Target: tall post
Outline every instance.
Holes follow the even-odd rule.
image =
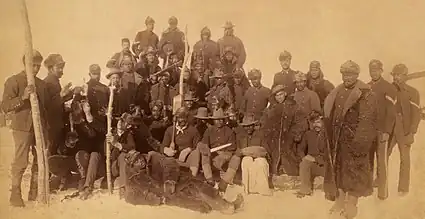
[[[45,141],[45,137],[43,132],[43,128],[41,124],[39,103],[36,92],[30,95],[31,110],[32,114],[33,127],[36,141],[36,145],[38,168],[38,203],[45,204],[49,204],[49,170],[47,160],[47,151]],[[25,69],[27,78],[27,82],[28,86],[35,86],[35,78],[33,72],[33,54],[32,35],[29,20],[27,8],[25,0],[21,0],[21,14],[24,26],[25,34]]]
[[[113,109],[114,95],[114,91],[115,87],[112,85],[109,87],[110,93],[107,112],[107,136],[112,136],[112,117]],[[113,187],[112,188],[111,168],[111,143],[107,142],[106,145],[106,170],[107,184],[109,195],[110,193],[111,196]]]

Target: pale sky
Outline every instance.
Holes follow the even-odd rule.
[[[168,26],[167,19],[174,14],[179,20],[179,25],[182,30],[188,24],[189,41],[192,46],[199,38],[200,31],[205,25],[211,28],[214,41],[223,35],[222,26],[226,20],[230,20],[236,25],[235,34],[243,40],[248,54],[245,69],[258,68],[263,71],[263,80],[265,85],[270,85],[274,73],[280,70],[277,56],[285,49],[293,54],[292,69],[307,71],[310,60],[319,60],[327,78],[336,83],[340,83],[339,66],[349,58],[361,65],[361,79],[368,81],[368,63],[370,59],[381,59],[384,63],[385,71],[389,72],[394,64],[405,63],[412,72],[425,70],[425,1],[368,1],[364,0],[352,1],[335,0],[331,1],[301,1],[293,0],[279,1],[275,0],[265,1],[222,0],[210,1],[191,0],[173,1],[158,0],[152,1],[128,0],[117,1],[103,0],[75,0],[69,1],[47,0],[27,0],[32,31],[34,48],[38,49],[46,58],[49,53],[60,53],[67,62],[62,80],[63,84],[71,80],[74,84],[82,83],[82,78],[87,76],[88,66],[93,63],[98,63],[103,69],[103,73],[107,74],[106,62],[113,53],[119,51],[121,38],[126,37],[133,41],[137,31],[145,29],[144,20],[149,15],[156,20],[155,32],[159,35]],[[24,37],[18,1],[0,0],[0,25],[2,32],[0,36],[0,83],[2,88],[6,78],[22,69],[21,58],[23,53]],[[421,79],[414,82],[415,87],[425,90],[418,86],[425,81]],[[46,70],[43,66],[39,75],[44,78]]]

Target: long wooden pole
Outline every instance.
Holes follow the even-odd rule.
[[[34,131],[36,141],[36,145],[38,168],[38,203],[47,204],[49,203],[49,183],[48,178],[49,172],[46,156],[47,158],[47,150],[45,146],[45,139],[43,133],[43,128],[41,124],[39,103],[36,92],[30,95],[30,99],[32,116]],[[21,14],[24,26],[25,34],[25,69],[27,78],[27,82],[28,86],[35,86],[35,78],[33,72],[33,54],[32,35],[29,20],[27,8],[25,0],[21,0]]]
[[[112,134],[112,115],[113,111],[114,91],[115,87],[112,85],[108,88],[110,89],[110,93],[108,105],[107,116],[107,136],[111,136]],[[106,172],[108,191],[111,196],[112,193],[112,188],[111,169],[111,145],[108,141],[106,145]]]

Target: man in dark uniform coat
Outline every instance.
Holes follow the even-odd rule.
[[[121,41],[122,50],[121,51],[114,54],[107,63],[106,66],[106,67],[110,68],[115,67],[120,67],[123,60],[125,56],[127,56],[131,57],[134,66],[137,62],[138,57],[135,56],[130,49],[130,40],[127,38],[123,38]]]
[[[37,194],[37,180],[38,170],[35,147],[35,139],[31,113],[30,94],[35,92],[38,98],[39,104],[42,131],[46,131],[47,127],[47,108],[51,104],[49,94],[45,82],[40,79],[36,76],[40,69],[43,58],[39,51],[33,50],[33,73],[35,77],[35,87],[27,85],[27,79],[25,71],[19,73],[8,78],[4,85],[3,100],[1,104],[2,110],[6,113],[11,113],[11,126],[12,134],[15,144],[15,156],[12,165],[11,170],[12,186],[10,200],[10,205],[17,207],[23,207],[25,206],[21,193],[21,186],[22,178],[28,164],[29,152],[33,153],[34,159],[32,163],[30,189],[28,197],[28,201],[35,201]],[[25,63],[25,56],[23,59]]]
[[[144,50],[148,47],[152,47],[156,49],[158,48],[159,39],[157,35],[153,32],[155,23],[154,19],[149,16],[145,19],[146,30],[141,31],[136,34],[132,48],[136,55],[137,56],[139,57],[140,52]]]
[[[226,48],[231,47],[229,48],[233,48],[236,56],[237,60],[236,68],[242,68],[246,60],[246,51],[243,42],[238,37],[234,35],[234,26],[232,22],[228,21],[227,21],[223,27],[224,29],[224,36],[217,41],[220,51],[220,57],[224,56]]]
[[[295,92],[295,82],[294,82],[296,71],[295,71],[290,68],[291,64],[292,56],[288,51],[284,51],[279,55],[279,59],[282,69],[283,70],[279,72],[274,75],[273,84],[272,83],[272,88],[276,86],[277,85],[283,85],[289,89],[292,93]]]
[[[208,27],[204,27],[201,31],[201,40],[200,40],[195,44],[193,48],[192,61],[193,61],[198,58],[196,57],[201,57],[201,60],[203,60],[203,66],[211,71],[216,67],[215,65],[217,60],[220,56],[220,52],[218,44],[215,41],[211,40],[211,31]]]
[[[321,69],[321,65],[319,61],[312,61],[309,66],[309,70],[307,73],[307,88],[308,88],[313,91],[316,92],[319,97],[321,106],[322,109],[323,107],[324,101],[328,94],[334,89],[334,85],[330,82],[328,80],[324,79],[324,75]]]
[[[388,195],[387,180],[387,154],[389,134],[391,133],[395,123],[395,108],[394,106],[396,98],[396,92],[395,87],[381,76],[383,72],[383,65],[381,61],[377,60],[371,60],[369,64],[369,70],[371,81],[368,83],[375,94],[378,102],[378,118],[377,122],[378,134],[378,138],[376,148],[373,149],[377,159],[377,174],[378,194],[378,198],[382,199],[386,199]]]
[[[108,87],[100,82],[101,73],[101,69],[99,65],[97,64],[93,64],[89,66],[89,73],[90,79],[87,83],[88,90],[87,92],[87,96],[88,102],[91,108],[91,111],[92,115],[96,116],[96,117],[105,115],[107,106],[109,101],[109,91]]]
[[[73,93],[70,88],[73,85],[70,83],[66,84],[62,89],[61,85],[59,81],[63,74],[63,70],[65,66],[65,62],[60,54],[50,54],[43,63],[48,70],[48,74],[44,80],[47,85],[47,88],[52,100],[49,113],[49,123],[50,127],[49,134],[50,132],[50,137],[48,145],[48,149],[50,154],[56,154],[59,145],[63,143],[65,134],[64,130],[65,122],[68,120],[65,114],[64,109],[64,103],[71,99],[72,99]]]
[[[377,138],[377,100],[375,95],[370,88],[370,86],[358,80],[360,68],[355,62],[349,60],[341,66],[341,71],[343,83],[335,88],[327,97],[324,104],[324,117],[326,131],[329,136],[329,148],[325,151],[326,157],[324,187],[326,198],[336,200],[330,212],[342,214],[345,218],[353,219],[357,214],[357,208],[358,198],[369,196],[373,193],[372,185],[373,177],[372,164],[370,160],[371,153],[370,152]]]
[[[161,49],[161,53],[159,54],[161,58],[165,59],[166,55],[166,54],[162,53],[162,48],[164,44],[169,43],[173,44],[174,48],[174,52],[178,55],[179,59],[181,59],[182,61],[185,51],[185,42],[184,44],[185,34],[177,28],[178,22],[178,21],[176,17],[173,16],[168,19],[169,27],[162,33],[158,48]]]
[[[400,152],[400,167],[398,191],[401,196],[405,195],[409,192],[410,182],[410,154],[411,146],[414,142],[414,137],[418,129],[420,119],[420,98],[418,90],[410,86],[405,83],[408,72],[408,68],[403,64],[397,64],[393,69],[391,73],[393,77],[394,85],[396,89],[396,97],[395,110],[396,112],[394,128],[390,134],[389,143],[390,141],[389,151],[388,149],[390,155],[395,145],[397,144]]]

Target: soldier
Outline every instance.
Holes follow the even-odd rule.
[[[196,86],[194,82],[190,72],[189,69],[186,69],[186,71],[184,71],[182,75],[183,79],[183,95],[189,93],[195,93],[196,91]],[[174,90],[176,91],[176,94],[180,94],[180,83],[178,83],[174,86]]]
[[[291,94],[292,90],[289,88],[282,85],[277,85],[272,90],[271,95],[275,100],[276,104],[270,105],[262,119],[262,126],[264,134],[265,143],[267,147],[268,154],[271,154],[271,173],[274,181],[276,182],[277,176],[282,173],[288,176],[298,176],[299,168],[298,166],[301,159],[298,155],[296,149],[296,144],[301,141],[302,137],[306,128],[301,121],[303,118],[297,105]]]
[[[394,106],[396,98],[396,90],[394,86],[383,78],[382,79],[383,67],[382,62],[374,59],[369,62],[369,70],[371,81],[368,83],[375,94],[378,102],[378,118],[377,122],[378,134],[378,141],[376,146],[374,149],[374,154],[376,154],[377,162],[377,179],[376,181],[378,185],[378,198],[383,200],[388,197],[387,178],[387,157],[388,151],[387,151],[389,135],[392,131],[395,121],[395,108]]]
[[[357,64],[350,60],[341,65],[341,71],[343,83],[335,88],[327,97],[324,104],[325,128],[329,136],[329,147],[326,151],[326,158],[324,187],[326,198],[332,200],[336,200],[330,211],[332,213],[340,213],[346,218],[354,218],[357,214],[357,205],[359,197],[368,196],[372,194],[372,169],[370,159],[371,154],[370,152],[377,137],[376,127],[377,113],[377,101],[375,96],[368,85],[357,79],[361,70]]]
[[[195,92],[194,96],[198,98],[198,104],[202,106],[206,106],[206,99],[205,97],[211,86],[210,83],[210,71],[204,69],[204,65],[202,61],[203,60],[195,59],[193,64],[192,66],[191,73],[190,77],[193,82],[195,85]]]
[[[63,70],[65,66],[65,62],[60,54],[50,54],[43,63],[48,70],[48,74],[44,80],[46,82],[48,91],[52,99],[52,102],[50,107],[49,116],[50,136],[48,145],[49,153],[55,154],[58,148],[64,141],[65,132],[64,130],[66,117],[64,110],[64,103],[71,99],[73,95],[71,88],[72,84],[70,83],[66,84],[62,89],[59,79],[63,76]]]
[[[269,103],[269,99],[272,91],[268,88],[263,86],[261,82],[262,74],[260,70],[256,69],[252,69],[252,70],[248,72],[248,79],[252,82],[252,87],[248,88],[244,96],[240,107],[241,111],[244,115],[253,114],[256,120],[258,120],[261,118],[264,111],[267,107]]]
[[[201,107],[197,109],[197,113],[194,117],[196,120],[195,125],[201,137],[202,136],[203,136],[206,130],[209,126],[210,125],[209,122],[208,109],[204,107]]]
[[[4,91],[1,106],[2,111],[6,113],[11,113],[11,128],[15,146],[15,155],[11,166],[11,173],[12,185],[10,199],[10,206],[21,207],[25,206],[21,193],[21,185],[23,175],[28,165],[29,152],[31,151],[34,157],[31,170],[30,188],[28,196],[28,201],[35,201],[37,196],[37,180],[38,170],[35,147],[35,140],[31,111],[31,105],[29,100],[30,94],[36,92],[39,101],[40,117],[42,123],[41,126],[46,134],[49,128],[47,116],[48,112],[48,108],[51,104],[47,86],[44,81],[36,77],[40,69],[43,58],[39,51],[33,50],[33,73],[35,77],[35,83],[36,89],[32,86],[27,86],[27,80],[25,70],[8,78],[4,85]],[[25,55],[22,62],[25,64]]]
[[[198,173],[199,167],[200,157],[199,150],[196,149],[196,147],[201,138],[196,128],[192,125],[188,123],[189,112],[185,108],[179,108],[176,113],[176,122],[175,127],[168,127],[165,133],[164,138],[162,144],[163,150],[162,152],[169,157],[175,157],[178,161],[180,165],[187,166],[189,167],[192,174],[192,176],[196,177]],[[172,132],[175,130],[175,133]]]
[[[160,79],[158,84],[153,85],[151,89],[151,101],[154,101],[159,100],[163,102],[165,111],[169,113],[170,112],[172,111],[173,99],[177,92],[176,91],[173,87],[169,85],[170,75],[168,72],[165,72],[160,75]]]
[[[199,107],[197,103],[197,99],[195,98],[191,92],[187,93],[183,96],[183,107],[187,110],[188,114],[188,122],[189,124],[194,126],[196,125],[196,121],[195,117],[197,113]]]
[[[224,75],[223,71],[216,69],[215,68],[214,75],[210,78],[215,79],[215,86],[211,88],[207,95],[208,108],[213,110],[212,105],[215,103],[217,103],[219,107],[225,110],[229,109],[228,108],[233,106],[233,97],[227,84],[224,80]]]
[[[237,69],[233,74],[233,89],[234,95],[233,93],[235,104],[234,102],[235,109],[238,115],[238,117],[239,119],[239,115],[242,113],[241,109],[244,98],[246,91],[249,89],[250,85],[248,81],[248,84],[249,86],[244,85],[242,82],[245,77],[246,77],[244,72],[243,69]]]
[[[131,52],[130,47],[130,41],[128,38],[124,38],[121,40],[122,50],[123,51],[115,53],[108,62],[107,61],[106,67],[110,68],[114,67],[118,67],[121,66],[121,63],[124,57],[125,56],[129,56],[134,64],[137,63],[137,57]]]
[[[180,61],[181,60],[182,60],[185,53],[185,36],[183,32],[179,30],[180,29],[176,26],[178,25],[178,21],[176,17],[172,16],[173,17],[170,17],[168,21],[169,27],[162,33],[158,48],[163,48],[163,45],[167,43],[171,43],[174,47],[174,51],[177,55]],[[167,54],[162,53],[160,53],[160,57],[164,59],[165,61],[166,55]]]
[[[235,143],[235,134],[232,129],[225,125],[225,121],[226,117],[222,109],[215,110],[210,118],[210,119],[214,120],[214,126],[208,127],[203,136],[202,139],[197,146],[201,154],[202,170],[207,181],[211,184],[214,182],[212,177],[213,177],[211,166],[211,162],[220,172],[222,176],[219,185],[219,191],[224,192],[226,189],[228,184],[232,183],[238,169],[241,161],[240,154]],[[231,146],[216,152],[211,154],[210,149],[229,143],[232,144]],[[226,171],[223,168],[225,163],[228,163],[228,167]]]
[[[328,94],[334,89],[334,85],[330,82],[328,80],[324,79],[324,75],[321,69],[321,66],[319,61],[312,61],[310,64],[308,73],[307,74],[307,87],[311,90],[315,92],[316,92],[319,97],[321,106],[323,108],[324,101]]]
[[[246,51],[243,43],[238,37],[234,35],[234,26],[232,22],[231,21],[227,21],[223,27],[224,29],[224,36],[218,40],[219,50],[220,48],[220,56],[223,57],[226,52],[225,49],[229,47],[234,49],[235,57],[236,55],[237,61],[236,68],[242,68],[246,60]]]
[[[299,146],[299,152],[302,159],[299,170],[301,183],[300,187],[296,194],[299,199],[307,195],[312,195],[313,191],[313,184],[315,177],[324,177],[324,164],[325,166],[324,152],[326,148],[327,140],[324,129],[322,117],[315,113],[311,113],[309,119],[312,128],[306,132]]]
[[[313,91],[312,91],[306,87],[306,83],[307,79],[305,74],[299,71],[298,71],[295,76],[296,91],[295,91],[294,95],[294,99],[300,109],[300,112],[303,113],[304,121],[303,121],[306,125],[307,128],[308,119],[309,115],[313,112],[321,113],[322,112],[318,95]]]
[[[296,91],[295,90],[295,85],[294,81],[296,72],[290,68],[291,64],[292,56],[288,51],[284,51],[279,55],[279,59],[282,69],[283,70],[279,72],[274,75],[273,83],[272,88],[279,84],[288,87],[288,89],[292,92]]]
[[[162,101],[160,100],[155,100],[157,101],[153,101],[149,104],[152,114],[144,119],[144,123],[148,126],[150,132],[153,138],[154,138],[158,141],[161,142],[163,141],[163,137],[166,130],[172,124],[171,120],[168,119],[168,117],[164,116],[164,105]]]
[[[149,16],[148,16],[145,21],[146,29],[137,33],[132,47],[133,51],[135,52],[137,57],[139,57],[140,53],[148,47],[152,47],[157,50],[158,46],[159,40],[157,35],[153,32],[155,24],[155,23],[154,19]]]
[[[137,103],[136,96],[138,94],[139,90],[139,85],[144,81],[142,77],[142,76],[135,72],[134,65],[135,64],[129,56],[125,55],[120,63],[120,68],[122,72],[121,83],[121,91],[120,89],[121,94],[120,101],[123,107],[125,107],[125,111],[126,113],[130,109],[130,105],[135,104]]]
[[[236,133],[236,140],[237,148],[241,150],[243,157],[241,164],[242,172],[242,182],[246,194],[258,193],[264,195],[272,195],[272,192],[269,187],[269,165],[267,159],[267,152],[264,147],[263,138],[261,130],[254,128],[258,124],[258,120],[255,120],[254,115],[248,114],[250,115],[245,116]]]
[[[123,72],[122,73],[121,69],[115,68],[111,68],[110,71],[105,77],[110,81],[109,86],[114,87],[114,93],[113,110],[112,115],[113,113],[113,117],[120,117],[123,113],[128,111],[130,106],[129,105],[126,100],[127,97],[123,98],[126,94],[126,93],[122,88],[121,84],[121,80]],[[109,96],[108,98],[108,103],[109,101]]]
[[[137,73],[142,76],[144,80],[148,81],[149,80],[152,85],[157,83],[157,75],[153,75],[161,70],[161,66],[160,68],[158,59],[157,55],[157,52],[154,47],[148,46],[150,47],[147,47],[140,53],[141,57],[139,61],[136,65],[135,68]]]
[[[192,61],[192,62],[200,57],[203,61],[203,64],[205,68],[210,70],[211,72],[215,67],[216,61],[220,56],[220,52],[218,44],[215,41],[211,40],[211,31],[208,27],[204,27],[201,31],[201,39],[197,42],[195,44],[193,48]]]
[[[408,68],[403,64],[399,64],[393,67],[391,74],[393,77],[393,84],[396,89],[396,100],[395,107],[396,115],[394,128],[390,134],[389,140],[390,144],[388,151],[390,155],[395,145],[397,144],[400,152],[400,163],[399,182],[398,189],[399,195],[403,196],[408,194],[410,185],[410,152],[411,146],[414,142],[414,137],[417,131],[420,120],[420,99],[419,92],[414,88],[405,83],[408,72]]]
[[[97,64],[93,64],[89,66],[89,73],[90,79],[87,83],[88,90],[87,93],[87,98],[91,108],[91,114],[98,118],[103,117],[104,114],[105,115],[109,97],[109,91],[108,87],[100,82],[101,73],[101,69],[99,65]]]

